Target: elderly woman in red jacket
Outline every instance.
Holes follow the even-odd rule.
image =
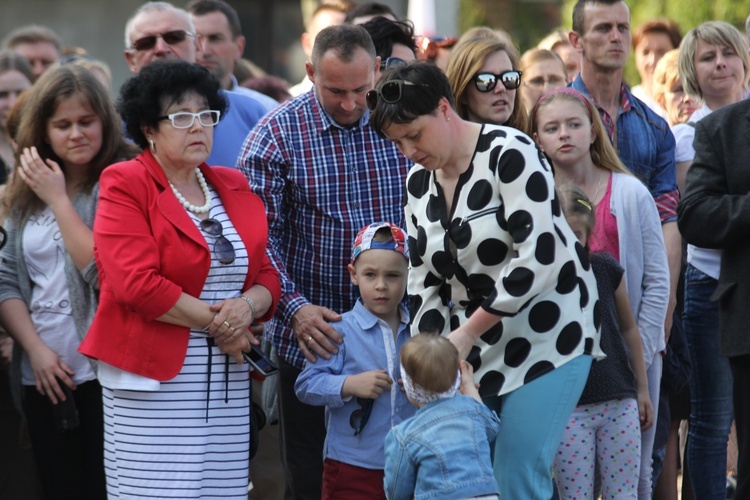
[[[252,323],[270,318],[281,291],[277,273],[266,256],[267,232],[265,210],[261,201],[251,193],[244,177],[234,169],[208,166],[205,161],[211,151],[213,130],[226,107],[217,83],[204,68],[184,62],[158,62],[148,66],[122,87],[118,108],[127,125],[127,132],[145,151],[132,161],[111,165],[102,176],[98,211],[94,226],[95,253],[101,281],[100,306],[80,351],[98,360],[105,412],[105,459],[108,494],[114,497],[247,497],[250,427],[250,377],[248,365],[242,365],[242,354],[258,342],[249,328]]]

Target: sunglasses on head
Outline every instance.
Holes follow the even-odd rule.
[[[162,38],[167,45],[175,45],[184,41],[188,36],[193,37],[194,35],[184,30],[173,30],[161,34],[145,36],[136,40],[132,43],[132,48],[138,51],[143,51],[153,49],[156,44],[158,38]]]
[[[404,66],[408,63],[406,61],[400,58],[396,57],[389,57],[382,61],[381,62],[380,67],[381,71],[386,69],[400,67]]]
[[[402,99],[404,86],[423,87],[430,87],[426,84],[419,84],[403,80],[392,80],[382,85],[380,89],[373,89],[367,92],[366,96],[366,103],[369,109],[372,111],[377,107],[378,101],[380,99],[389,104],[397,103]]]
[[[230,264],[235,261],[236,255],[235,250],[232,244],[223,234],[223,225],[218,220],[211,218],[200,221],[200,226],[203,231],[216,238],[214,244],[214,253],[221,264]]]
[[[354,410],[350,416],[350,425],[354,430],[355,437],[361,433],[368,421],[372,410],[374,399],[358,398],[356,403],[360,405],[360,409]]]
[[[496,74],[485,72],[477,74],[474,78],[474,82],[478,91],[483,92],[490,92],[495,88],[499,80],[507,90],[517,89],[520,85],[522,72],[513,70]]]

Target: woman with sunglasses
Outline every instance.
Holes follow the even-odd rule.
[[[460,117],[473,122],[508,126],[524,131],[527,123],[527,114],[523,106],[520,93],[516,91],[520,86],[522,73],[517,70],[518,66],[516,51],[509,46],[510,42],[497,36],[491,38],[480,33],[467,39],[461,38],[453,50],[446,71],[455,99],[457,112]]]
[[[266,256],[266,218],[263,203],[250,192],[246,179],[234,169],[208,166],[205,161],[211,151],[214,128],[226,108],[218,83],[205,68],[184,62],[154,62],[122,86],[118,108],[134,141],[145,150],[134,160],[110,166],[103,175],[94,238],[101,283],[101,303],[80,352],[99,360],[105,412],[107,488],[110,497],[192,498],[199,497],[247,498],[250,439],[250,371],[242,355],[260,342],[250,331],[251,324],[269,319],[280,294],[278,275]]]
[[[0,322],[15,341],[12,378],[26,419],[45,498],[106,498],[103,461],[103,423],[101,388],[97,380],[96,366],[77,350],[91,322],[97,305],[98,281],[91,230],[97,205],[98,183],[102,171],[110,164],[130,156],[129,148],[123,139],[120,123],[108,92],[89,71],[83,68],[66,66],[47,70],[24,95],[24,106],[15,132],[17,165],[2,201],[9,241],[0,255]]]
[[[500,414],[502,426],[494,447],[494,470],[503,498],[551,498],[552,480],[549,473],[560,437],[585,385],[593,355],[599,356],[596,283],[584,251],[562,216],[550,167],[529,137],[513,128],[475,123],[462,119],[455,110],[450,84],[440,69],[430,63],[414,63],[387,73],[367,96],[373,126],[416,163],[408,175],[406,213],[411,265],[408,286],[412,307],[412,332],[437,331],[447,336],[474,368],[485,404]]]

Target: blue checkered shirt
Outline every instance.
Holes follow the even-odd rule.
[[[323,110],[313,90],[285,103],[262,120],[250,133],[245,141],[237,166],[247,177],[252,191],[262,198],[266,205],[269,226],[268,253],[280,275],[282,294],[275,316],[268,324],[278,355],[289,363],[301,369],[305,360],[291,329],[291,318],[302,306],[310,304],[324,306],[341,313],[351,310],[355,302],[355,294],[347,269],[355,236],[362,227],[373,222],[389,221],[404,228],[403,205],[406,175],[412,164],[391,142],[380,138],[369,124],[369,111],[365,113],[356,127],[344,128],[335,123]]]

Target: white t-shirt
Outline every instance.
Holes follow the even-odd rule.
[[[693,146],[693,142],[695,135],[695,124],[704,117],[709,115],[712,111],[704,102],[703,105],[692,114],[688,121],[693,126],[686,124],[678,124],[673,128],[673,132],[676,142],[675,158],[677,162],[693,161],[695,154],[695,150]],[[706,249],[694,246],[689,244],[687,248],[687,262],[704,273],[713,278],[718,280],[721,266],[721,251],[713,249]]]
[[[666,120],[667,118],[665,110],[655,101],[651,98],[645,94],[642,85],[638,85],[631,88],[631,94],[636,97],[644,103],[655,113],[661,117]]]
[[[77,351],[80,343],[72,313],[65,270],[65,250],[61,234],[52,211],[48,207],[40,213],[30,217],[23,230],[23,240],[24,256],[32,285],[32,294],[30,306],[31,319],[38,334],[44,343],[59,356],[63,362],[75,372],[72,379],[77,384],[97,378],[87,358]],[[24,352],[22,360],[22,384],[27,385],[35,385],[35,377],[27,353]]]

